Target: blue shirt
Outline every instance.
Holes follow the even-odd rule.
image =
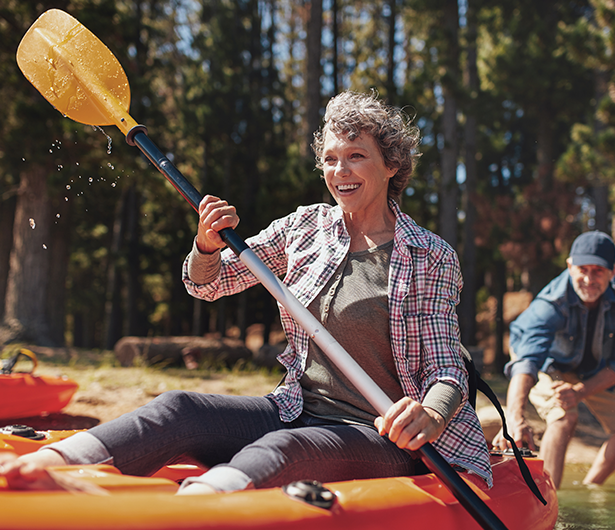
[[[600,338],[586,337],[588,315],[589,311],[574,290],[568,270],[565,270],[542,290],[523,313],[510,326],[510,348],[517,357],[505,366],[504,373],[509,378],[521,373],[529,374],[536,379],[539,371],[547,372],[552,368],[565,372],[576,372],[582,379],[593,376],[600,370],[607,366],[615,370],[615,358],[613,354],[615,327],[615,293],[610,285],[600,299],[595,333],[602,333]],[[594,356],[598,362],[596,367],[590,372],[580,374],[576,370],[583,358],[586,340],[593,341]]]

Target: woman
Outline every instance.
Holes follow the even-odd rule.
[[[313,313],[395,403],[382,418],[284,310],[279,307],[289,346],[279,359],[288,371],[283,385],[266,397],[219,396],[169,391],[142,408],[21,459],[4,463],[6,475],[16,488],[46,477],[40,466],[70,463],[114,463],[123,473],[147,475],[166,464],[188,457],[211,468],[205,474],[185,480],[179,494],[195,494],[277,486],[299,479],[329,481],[416,474],[423,466],[408,453],[430,441],[450,463],[477,474],[491,486],[491,473],[486,443],[475,413],[467,402],[467,377],[459,350],[459,335],[455,308],[462,282],[456,254],[440,238],[416,225],[396,204],[412,172],[419,135],[400,110],[386,106],[374,96],[345,92],[332,99],[327,105],[324,128],[315,134],[314,151],[326,184],[337,205],[318,204],[298,209],[247,241],[256,254],[285,282],[294,295]],[[184,282],[191,295],[209,300],[236,293],[258,283],[249,271],[225,246],[217,232],[240,222],[234,207],[215,197],[206,196],[199,206],[200,220],[193,248],[184,265]]]

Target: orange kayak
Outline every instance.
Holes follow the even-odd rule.
[[[304,485],[296,483],[287,488],[276,488],[207,496],[176,496],[177,482],[183,478],[202,473],[196,466],[166,466],[153,477],[124,476],[112,466],[65,466],[54,470],[89,481],[108,491],[109,495],[102,496],[55,492],[24,492],[7,490],[5,480],[0,477],[0,501],[3,508],[0,528],[8,530],[27,529],[66,530],[87,528],[91,530],[124,529],[162,530],[167,529],[272,530],[314,530],[318,530],[405,528],[479,529],[478,525],[433,473],[417,476],[340,482],[321,485],[307,484],[321,496],[315,506],[292,495]],[[492,454],[494,487],[488,490],[482,481],[473,475],[463,474],[464,480],[504,523],[509,530],[546,530],[555,527],[558,510],[556,491],[550,478],[544,471],[542,460],[527,457],[526,462],[537,485],[548,504],[544,507],[529,490],[513,457]],[[74,431],[50,431],[39,433],[44,438],[38,442],[10,434],[0,434],[0,450],[11,450],[21,454],[35,450],[43,444],[70,436]]]

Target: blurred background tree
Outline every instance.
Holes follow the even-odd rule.
[[[504,295],[521,289],[535,295],[563,266],[571,242],[581,231],[597,228],[612,232],[611,193],[614,171],[615,107],[613,29],[615,9],[609,0],[554,1],[550,2],[479,0],[299,0],[67,0],[58,2],[7,0],[0,7],[0,95],[5,103],[0,109],[0,343],[19,340],[41,344],[110,349],[121,336],[235,334],[242,338],[251,324],[274,325],[273,300],[261,287],[213,304],[192,300],[181,284],[181,265],[192,244],[197,220],[195,212],[114,127],[97,130],[62,118],[23,77],[14,60],[21,36],[41,13],[53,6],[68,11],[105,42],[124,67],[132,87],[131,116],[147,126],[151,137],[200,192],[219,195],[237,206],[241,221],[237,231],[245,239],[302,204],[331,200],[315,169],[309,143],[330,97],[345,89],[376,92],[392,104],[401,105],[422,129],[421,161],[400,204],[418,223],[444,236],[459,252],[466,283],[459,311],[463,342],[470,346],[485,344],[485,330],[478,330],[477,315],[487,298],[495,302],[495,316],[489,329],[497,367],[505,361]]]

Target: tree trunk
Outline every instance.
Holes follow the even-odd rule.
[[[49,253],[43,246],[49,244],[50,208],[47,187],[47,170],[42,166],[32,165],[28,171],[21,174],[13,230],[13,247],[11,252],[5,304],[4,322],[0,332],[0,343],[19,340],[32,342],[45,346],[55,346],[49,335],[46,305],[49,282]]]
[[[609,197],[609,188],[607,183],[603,182],[599,174],[592,175],[595,183],[590,189],[595,208],[595,224],[594,228],[608,233],[610,232],[609,219],[610,208]],[[601,102],[608,93],[608,74],[599,70],[594,71],[595,102]],[[596,136],[605,129],[605,123],[596,117],[594,120],[594,131]]]
[[[458,80],[458,6],[456,0],[447,0],[444,8],[443,17],[445,40],[443,52],[446,73],[442,80],[442,89],[444,101],[444,109],[442,119],[442,126],[444,145],[441,154],[441,176],[439,194],[439,234],[455,249],[457,245],[457,207],[458,187],[456,178],[458,145],[457,138],[457,112],[456,87]]]
[[[122,282],[118,263],[124,238],[125,226],[125,217],[127,193],[127,189],[124,190],[116,205],[114,216],[113,231],[107,269],[107,279],[105,309],[105,323],[104,348],[109,350],[114,348],[115,343],[122,337],[122,315],[121,292]]]
[[[547,192],[552,188],[554,161],[554,132],[553,125],[554,121],[552,112],[547,103],[545,102],[537,113],[538,117],[537,136],[537,162],[538,162],[536,178],[539,185],[539,192]],[[533,243],[537,246],[536,253],[537,259],[530,270],[530,283],[533,296],[537,294],[552,278],[552,271],[550,267],[546,266],[542,251],[541,244],[545,239],[540,230],[539,230]],[[548,209],[552,205],[543,205],[543,209]],[[540,212],[535,212],[535,215],[540,215]],[[546,241],[549,245],[553,241]]]
[[[126,335],[145,335],[146,331],[142,325],[138,303],[141,293],[141,287],[140,252],[139,245],[140,231],[139,229],[140,195],[133,184],[128,190],[127,211],[127,236],[128,250],[127,254],[128,268],[126,310],[127,324]]]
[[[13,242],[13,226],[15,214],[16,202],[16,195],[13,195],[0,202],[0,217],[0,322],[3,320],[4,312],[8,277],[9,271],[10,255]]]
[[[478,94],[478,76],[476,58],[476,11],[474,7],[474,0],[469,0],[467,14],[467,48],[466,87],[469,95],[466,113],[465,136],[465,167],[466,171],[465,192],[463,199],[463,208],[465,212],[463,247],[462,268],[464,279],[464,287],[459,308],[461,334],[464,344],[468,346],[476,344],[476,317],[477,263],[475,237],[476,210],[474,204],[477,182],[476,145],[477,130],[476,105]]]
[[[320,123],[321,93],[320,95],[321,55],[322,15],[322,0],[311,0],[310,6],[309,19],[307,25],[307,71],[306,94],[306,118],[305,145],[304,150],[305,156],[309,158],[311,153],[310,146],[313,140],[313,133],[320,127]]]
[[[339,17],[338,0],[332,0],[332,30],[333,72],[332,76],[333,78],[333,89],[334,95],[339,94],[339,59],[338,55],[339,45],[339,28],[338,19]]]
[[[55,198],[50,218],[54,220],[50,226],[50,242],[47,250],[50,259],[49,286],[47,294],[47,308],[49,327],[49,334],[52,341],[58,345],[65,345],[66,297],[67,293],[66,282],[70,257],[70,242],[72,201],[66,201],[63,192]]]
[[[397,94],[394,77],[395,71],[395,56],[394,58],[396,44],[395,39],[396,31],[396,17],[397,13],[396,4],[396,0],[388,0],[388,4],[390,12],[388,24],[388,53],[387,76],[387,85],[386,83],[388,103],[392,105],[396,105]]]

